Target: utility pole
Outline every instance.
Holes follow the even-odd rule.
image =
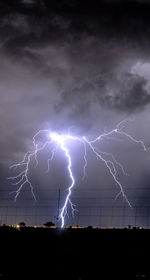
[[[57,213],[57,225],[58,227],[59,218],[60,204],[60,188],[58,191],[58,200]]]

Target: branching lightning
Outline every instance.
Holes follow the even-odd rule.
[[[74,216],[75,206],[71,201],[72,190],[76,183],[73,172],[72,167],[72,160],[70,151],[68,143],[71,141],[80,142],[83,146],[83,175],[82,179],[84,179],[86,175],[86,169],[88,165],[87,158],[87,152],[91,151],[94,156],[103,163],[107,169],[113,180],[119,188],[119,191],[116,198],[120,195],[124,198],[129,207],[132,207],[131,203],[128,199],[126,193],[125,195],[124,187],[118,178],[118,166],[124,175],[128,175],[125,171],[123,165],[119,162],[118,162],[113,154],[99,150],[97,147],[98,143],[108,139],[117,139],[116,136],[120,136],[126,138],[135,143],[140,145],[146,152],[146,147],[143,141],[135,139],[134,137],[124,131],[124,127],[126,120],[124,120],[117,125],[116,128],[109,131],[106,131],[93,140],[88,140],[85,136],[79,137],[71,135],[68,130],[68,134],[59,134],[55,132],[51,132],[48,130],[39,130],[33,137],[33,150],[27,152],[24,156],[22,161],[16,164],[14,164],[9,168],[18,168],[22,170],[15,176],[7,178],[13,181],[13,185],[18,186],[17,190],[13,191],[15,194],[15,202],[23,187],[27,185],[30,187],[32,195],[36,202],[36,197],[34,193],[34,189],[30,180],[29,172],[31,168],[32,161],[34,161],[36,167],[38,164],[38,156],[39,152],[44,150],[48,146],[50,146],[50,155],[47,162],[47,169],[46,173],[50,171],[50,162],[52,162],[59,148],[61,149],[67,161],[67,167],[68,173],[70,180],[70,184],[67,189],[67,193],[64,204],[60,212],[59,218],[61,221],[61,227],[64,227],[65,223],[65,218],[67,214],[67,211],[69,204],[71,208]],[[42,138],[42,143],[38,140]]]

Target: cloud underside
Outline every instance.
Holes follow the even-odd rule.
[[[112,110],[131,112],[141,109],[150,102],[150,97],[149,93],[146,88],[147,82],[144,78],[136,75],[127,73],[123,73],[119,80],[109,80],[109,77],[106,78],[106,80],[102,79],[94,80],[91,83],[89,82],[84,83],[80,88],[78,86],[74,88],[67,91],[62,92],[62,98],[59,104],[55,108],[58,113],[60,111],[67,106],[72,106],[72,110],[75,110],[75,113],[78,114],[87,110],[90,106],[90,104],[95,103]]]
[[[131,73],[130,69],[134,63],[140,59],[145,60],[149,55],[149,51],[147,43],[149,32],[149,22],[139,21],[139,15],[130,13],[126,11],[122,10],[117,22],[113,20],[114,10],[110,13],[106,10],[95,16],[82,13],[76,22],[76,14],[71,15],[47,10],[45,5],[45,13],[40,16],[34,14],[32,10],[26,13],[15,11],[10,11],[2,16],[0,26],[1,46],[0,50],[4,58],[5,56],[13,63],[23,69],[24,80],[26,80],[26,72],[29,71],[34,77],[51,81],[56,84],[57,94],[59,91],[59,99],[57,103],[52,104],[57,114],[62,111],[71,106],[76,115],[89,110],[89,106],[94,103],[112,110],[130,112],[143,109],[150,101],[149,91],[147,86],[148,82],[144,77]],[[43,94],[45,99],[50,100],[52,94],[50,89],[45,93],[43,87]],[[9,72],[9,63],[3,71]],[[16,75],[16,81],[18,73],[17,69],[12,76]],[[143,13],[141,13],[141,19],[143,19]],[[19,96],[24,99],[23,94]],[[13,68],[11,67],[13,73]]]

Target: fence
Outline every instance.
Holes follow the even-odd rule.
[[[141,226],[145,228],[150,228],[150,193],[149,188],[129,188],[125,191],[128,193],[128,198],[132,205],[132,209],[120,195],[115,201],[115,194],[113,188],[106,187],[98,189],[94,188],[88,189],[75,189],[72,194],[72,201],[75,205],[75,212],[73,217],[70,209],[68,206],[68,214],[66,215],[65,224],[73,226],[79,225],[80,226],[107,227],[112,227],[121,228],[129,226],[127,225],[136,226]],[[56,189],[45,189],[35,190],[37,201],[35,202],[29,190],[23,190],[15,203],[13,197],[8,188],[4,188],[0,190],[0,224],[16,224],[22,221],[29,225],[41,225],[48,221],[52,221],[56,224],[61,224],[58,220],[58,208],[62,208],[67,191]]]

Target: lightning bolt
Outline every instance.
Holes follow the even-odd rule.
[[[23,172],[22,170],[17,176],[8,177],[8,179],[13,180],[18,179],[18,181],[12,184],[15,185],[20,185],[16,191],[10,192],[12,193],[16,193],[14,200],[16,201],[17,198],[20,193],[20,192],[25,185],[29,185],[33,197],[36,202],[36,197],[34,193],[34,190],[32,184],[29,179],[28,174],[30,166],[31,160],[34,156],[35,163],[36,161],[36,167],[38,164],[37,153],[42,150],[46,147],[46,145],[50,144],[50,141],[46,141],[42,146],[38,147],[38,142],[37,144],[36,139],[41,133],[45,133],[49,131],[47,130],[39,130],[33,137],[33,142],[34,150],[32,151],[28,151],[24,156],[23,160],[20,162],[11,166],[10,165],[10,169],[19,167],[23,168]]]
[[[59,220],[61,220],[61,227],[64,227],[65,223],[65,218],[67,214],[68,204],[72,210],[72,215],[74,215],[75,205],[71,202],[71,198],[72,190],[76,182],[74,176],[72,168],[72,160],[69,147],[68,146],[68,142],[72,141],[79,142],[83,145],[83,162],[84,160],[83,169],[83,175],[82,179],[84,179],[86,175],[87,159],[87,149],[89,149],[97,159],[103,162],[113,180],[119,188],[119,191],[116,198],[121,195],[131,209],[132,207],[131,203],[128,199],[126,193],[125,195],[124,187],[118,178],[117,166],[119,167],[124,175],[128,175],[125,171],[123,165],[119,162],[117,160],[113,154],[99,150],[96,145],[108,139],[117,139],[116,135],[127,139],[137,144],[141,145],[142,149],[145,151],[147,150],[145,145],[143,141],[135,139],[132,135],[129,134],[124,131],[125,123],[130,120],[123,120],[113,129],[105,132],[92,140],[88,140],[85,136],[80,137],[71,135],[68,130],[68,134],[59,134],[55,132],[51,132],[48,130],[40,130],[34,135],[32,140],[33,144],[33,151],[28,151],[24,156],[22,161],[16,164],[14,164],[9,168],[19,168],[21,169],[20,173],[15,176],[8,177],[8,179],[13,181],[13,185],[19,186],[17,190],[13,191],[15,194],[15,202],[23,187],[27,185],[30,187],[32,195],[36,202],[36,198],[32,184],[29,178],[29,172],[32,161],[33,160],[35,164],[35,168],[38,164],[38,156],[39,152],[45,150],[46,146],[50,146],[50,157],[48,158],[47,165],[48,167],[46,172],[50,172],[50,162],[52,162],[59,148],[62,150],[67,161],[67,168],[70,180],[69,186],[67,189],[67,193],[63,207],[60,209]],[[39,141],[39,137],[41,139],[42,136],[42,141]]]

